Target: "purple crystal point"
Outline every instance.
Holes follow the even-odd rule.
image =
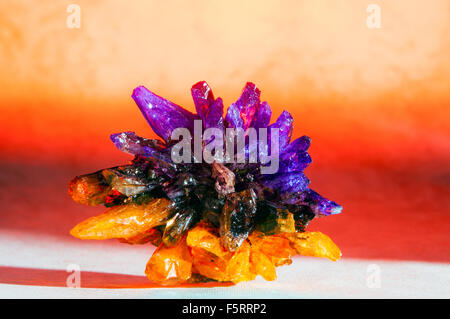
[[[286,152],[296,152],[294,151],[301,152],[306,152],[310,146],[311,142],[311,138],[307,136],[303,136],[299,138],[298,138],[289,144],[285,150],[283,151]]]
[[[291,143],[283,150],[281,150],[279,172],[288,172],[303,171],[312,161],[310,155],[306,152],[310,145],[311,139],[306,136],[302,136]]]
[[[289,144],[292,133],[293,127],[293,119],[290,113],[286,111],[283,111],[276,121],[276,122],[272,124],[267,128],[269,128],[268,132],[268,136],[270,136],[270,129],[274,128],[278,128],[279,130],[279,151],[282,152],[285,147]]]
[[[286,204],[305,205],[309,206],[316,216],[326,216],[341,213],[342,207],[333,201],[326,199],[316,192],[310,189],[309,189],[301,193],[293,194],[285,201]]]
[[[223,107],[223,102],[221,98],[217,98],[210,108],[204,123],[205,128],[217,128],[223,131],[224,131]]]
[[[121,151],[134,155],[139,155],[147,157],[152,157],[166,161],[171,162],[168,150],[162,142],[156,139],[148,139],[138,136],[133,132],[123,132],[121,133],[112,134],[110,138],[117,148]]]
[[[257,112],[254,122],[252,126],[256,129],[260,128],[264,128],[268,126],[269,125],[272,113],[270,105],[266,102],[263,102],[258,109]]]
[[[312,162],[311,158],[307,152],[286,152],[280,155],[279,172],[284,173],[302,171]]]
[[[233,104],[229,106],[225,119],[227,127],[237,128],[238,127],[243,127],[243,122],[241,118],[240,117],[240,113],[238,107],[234,104]]]
[[[215,100],[211,89],[208,84],[204,81],[200,81],[192,86],[191,91],[192,97],[195,105],[196,111],[200,118],[204,121],[211,107]]]
[[[148,146],[152,148],[156,151],[161,151],[165,149],[164,145],[161,141],[154,139],[153,140],[144,138],[138,136],[133,132],[128,131],[128,132],[117,133],[115,134],[111,134],[110,138],[119,150],[126,152],[133,155],[144,155],[144,149],[143,151],[144,146]]]
[[[262,181],[264,185],[278,191],[282,193],[291,193],[302,192],[307,190],[310,180],[301,172],[294,172],[292,173],[281,173],[269,175],[264,175]]]
[[[191,89],[191,93],[193,98],[197,113],[203,121],[204,128],[220,128],[223,132],[223,102],[221,98],[214,99],[214,96],[210,87],[204,80],[195,84]]]
[[[248,82],[244,88],[242,93],[239,99],[229,107],[225,119],[229,127],[238,128],[242,128],[245,130],[252,125],[257,114],[257,111],[260,105],[260,91],[254,83]]]
[[[154,132],[166,141],[169,141],[173,130],[177,128],[186,128],[192,131],[193,129],[193,123],[194,119],[198,118],[197,116],[179,106],[153,93],[144,87],[140,86],[134,89],[132,96],[144,116],[152,128]]]

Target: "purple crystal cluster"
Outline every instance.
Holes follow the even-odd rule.
[[[194,114],[140,86],[135,89],[132,96],[144,116],[154,131],[163,140],[142,138],[133,132],[112,134],[111,139],[118,149],[136,156],[130,165],[108,169],[108,174],[96,172],[100,184],[107,190],[102,202],[107,205],[117,205],[162,197],[167,198],[174,202],[173,216],[174,220],[170,225],[171,229],[162,230],[166,237],[162,240],[169,242],[175,241],[200,220],[206,220],[219,228],[225,246],[231,251],[236,249],[253,229],[257,229],[272,233],[276,229],[282,229],[284,215],[292,214],[297,232],[303,230],[314,217],[341,213],[342,208],[338,204],[323,197],[309,188],[309,180],[304,173],[305,168],[312,162],[307,152],[311,141],[309,137],[303,136],[291,142],[293,127],[293,118],[286,110],[271,124],[271,108],[269,104],[260,100],[260,90],[252,83],[247,83],[240,97],[228,109],[224,115],[222,98],[215,98],[211,89],[205,81],[195,83],[191,90],[196,110]],[[216,128],[225,133],[226,128],[256,129],[268,128],[267,140],[271,141],[274,137],[270,133],[272,128],[278,128],[279,168],[276,174],[262,174],[260,168],[262,164],[254,163],[174,163],[171,158],[171,150],[177,141],[171,140],[172,132],[178,128],[185,128],[194,133],[194,120],[201,120],[203,129]],[[245,156],[248,158],[252,145],[245,144]],[[100,202],[97,195],[96,203]]]

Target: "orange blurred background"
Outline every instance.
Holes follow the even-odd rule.
[[[450,262],[450,58],[450,3],[446,0],[337,1],[331,0],[235,1],[204,0],[186,1],[118,1],[108,0],[60,1],[3,0],[0,4],[0,166],[0,228],[45,233],[69,240],[68,230],[83,218],[101,212],[100,208],[80,207],[67,197],[67,183],[73,176],[126,162],[131,157],[118,151],[109,140],[109,134],[129,130],[146,137],[155,137],[130,96],[134,87],[141,85],[193,111],[189,86],[204,79],[227,106],[235,101],[247,81],[253,81],[262,91],[262,98],[272,105],[273,120],[286,108],[294,117],[294,138],[305,134],[312,138],[311,155],[314,163],[305,171],[315,190],[345,206],[342,214],[312,222],[311,227],[329,234],[342,248],[344,257],[421,260]],[[381,29],[371,29],[365,24],[369,14],[366,9],[373,2],[381,7]],[[74,2],[81,7],[81,28],[68,29],[66,21],[70,13],[65,9]]]

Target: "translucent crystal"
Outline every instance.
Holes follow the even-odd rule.
[[[185,210],[181,210],[176,212],[174,216],[167,221],[165,229],[162,238],[163,243],[167,246],[172,246],[176,244],[184,235],[191,227],[196,221],[196,212],[190,208]]]
[[[106,198],[112,191],[111,187],[107,184],[102,175],[101,172],[94,173],[76,177],[70,182],[69,187],[69,194],[75,202],[86,205],[91,205],[93,206],[105,203]]]
[[[235,251],[243,242],[248,236],[254,225],[254,219],[256,212],[256,194],[252,189],[227,195],[225,204],[223,208],[223,211],[220,217],[220,233],[224,247],[230,251]]]
[[[181,239],[175,246],[168,247],[162,244],[158,247],[149,260],[146,266],[145,273],[150,280],[157,283],[166,284],[178,284],[187,282],[191,278],[192,272],[192,258],[187,248],[185,239]]]
[[[337,261],[341,256],[341,252],[337,245],[326,235],[320,232],[303,232],[299,233],[288,233],[283,235],[290,240],[297,253],[301,255],[306,256],[320,257],[327,258],[333,261]]]
[[[132,238],[155,227],[166,223],[172,208],[170,200],[161,198],[153,201],[145,205],[140,205],[132,204],[117,206],[109,209],[104,213],[100,215],[92,217],[76,225],[71,231],[72,236],[82,239],[103,239],[120,238],[127,239]]]

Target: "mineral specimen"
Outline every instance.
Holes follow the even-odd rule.
[[[154,244],[157,248],[148,262],[145,272],[151,281],[166,285],[212,281],[235,283],[254,279],[258,274],[267,280],[276,280],[276,267],[292,263],[292,257],[298,255],[322,257],[337,261],[341,255],[339,248],[323,233],[305,231],[309,223],[313,218],[341,213],[342,207],[309,188],[309,180],[303,172],[312,161],[307,151],[312,140],[304,135],[291,142],[293,118],[287,111],[283,112],[274,123],[270,124],[272,111],[268,103],[260,101],[260,90],[252,83],[247,83],[240,97],[228,109],[224,118],[222,99],[214,97],[211,89],[206,82],[198,82],[191,89],[196,115],[142,87],[137,87],[131,95],[154,131],[163,140],[143,138],[130,131],[110,135],[117,149],[135,156],[129,164],[105,169],[89,174],[76,177],[70,182],[69,193],[75,202],[87,205],[103,205],[109,208],[105,213],[85,220],[71,230],[72,235],[81,239],[116,239],[129,244]],[[172,156],[177,143],[172,134],[180,128],[194,134],[199,127],[205,133],[212,129],[223,134],[205,137],[202,141],[187,140],[194,154],[186,157],[191,161],[179,163]],[[225,145],[231,140],[224,132],[231,129],[240,130],[244,136],[243,144],[233,144],[221,161],[219,149],[214,150],[215,161],[209,163],[200,158],[196,145],[201,145],[200,153],[213,143]],[[264,173],[262,169],[267,163],[250,161],[251,155],[261,155],[270,153],[279,161],[278,170],[273,174]],[[257,144],[251,142],[251,135],[256,134]],[[244,150],[244,162],[237,154]],[[264,131],[267,138],[266,143],[261,143],[264,139]],[[278,152],[272,146],[277,145]]]

